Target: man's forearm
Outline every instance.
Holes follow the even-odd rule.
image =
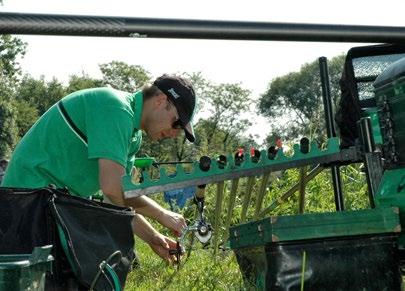
[[[180,236],[183,230],[187,225],[182,215],[175,213],[165,209],[157,203],[151,199],[145,196],[134,198],[125,200],[126,205],[135,209],[139,213],[155,220],[164,226],[168,228],[173,231],[175,235]]]
[[[136,210],[136,212],[143,215],[156,220],[161,221],[163,215],[165,211],[166,210],[162,207],[152,199],[146,196],[143,196],[139,197],[127,199],[126,198],[125,203],[126,205],[132,207]]]
[[[149,244],[150,244],[154,236],[156,236],[157,232],[153,227],[142,215],[138,214],[136,214],[133,220],[132,225],[132,229],[134,234],[135,234],[144,241]]]

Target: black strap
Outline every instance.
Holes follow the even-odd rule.
[[[68,114],[62,102],[63,101],[59,101],[57,105],[60,110],[60,111],[67,122],[77,135],[79,135],[87,144],[87,138],[85,134],[75,125],[73,121]]]

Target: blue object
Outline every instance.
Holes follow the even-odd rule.
[[[185,188],[167,191],[164,192],[164,201],[168,203],[169,203],[170,207],[173,212],[174,209],[174,203],[181,209],[184,207],[188,199],[190,199],[194,197],[196,191],[196,187],[194,186],[190,186],[192,187],[187,187]]]

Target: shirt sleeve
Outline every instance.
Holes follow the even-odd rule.
[[[130,142],[132,137],[133,130],[133,120],[132,116],[118,100],[114,101],[108,100],[105,102],[99,102],[99,106],[95,106],[89,109],[86,113],[86,127],[88,142],[88,159],[99,158],[103,158],[112,160],[126,167]]]

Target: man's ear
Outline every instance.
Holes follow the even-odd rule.
[[[166,100],[167,98],[165,94],[161,93],[161,94],[155,96],[154,104],[156,107],[157,108],[161,106],[165,106],[166,104]]]

